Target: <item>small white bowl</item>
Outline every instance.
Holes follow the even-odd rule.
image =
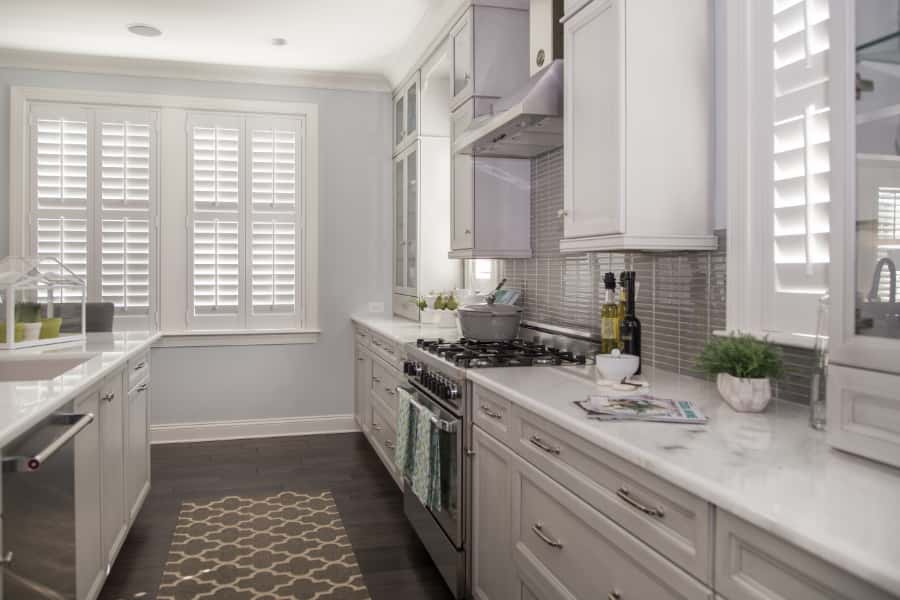
[[[598,373],[603,379],[610,380],[618,383],[624,378],[630,377],[636,373],[640,364],[640,358],[635,355],[623,354],[618,350],[614,350],[608,354],[597,354],[595,357],[595,367]]]

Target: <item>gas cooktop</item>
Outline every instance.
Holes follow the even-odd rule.
[[[520,339],[498,342],[483,342],[462,338],[455,341],[446,341],[442,339],[430,340],[418,339],[416,345],[427,353],[437,356],[461,368],[475,368],[529,366],[577,365],[586,363],[586,356],[539,343]]]

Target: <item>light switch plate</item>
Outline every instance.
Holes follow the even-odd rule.
[[[370,302],[368,305],[368,312],[378,314],[384,313],[385,306],[383,302]]]

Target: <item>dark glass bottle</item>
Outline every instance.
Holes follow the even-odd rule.
[[[636,275],[634,271],[629,271],[624,274],[624,280],[626,292],[626,307],[625,316],[622,322],[620,331],[623,347],[622,349],[624,353],[641,357],[641,325],[635,314],[635,303]],[[641,373],[642,360],[639,363],[637,374]]]

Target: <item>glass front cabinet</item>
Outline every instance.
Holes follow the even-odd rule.
[[[900,264],[900,18],[900,0],[875,3],[859,0],[855,2],[831,1],[833,29],[831,36],[836,59],[830,76],[833,114],[832,194],[838,201],[832,203],[831,226],[831,296],[828,380],[828,440],[832,446],[900,467],[900,304],[898,268]]]
[[[395,155],[402,151],[417,138],[419,129],[420,95],[420,74],[418,70],[395,92],[393,103],[393,142]]]
[[[395,195],[394,214],[394,292],[414,296],[417,294],[418,274],[417,254],[418,246],[417,236],[418,230],[418,145],[414,144],[394,159],[394,191]]]

